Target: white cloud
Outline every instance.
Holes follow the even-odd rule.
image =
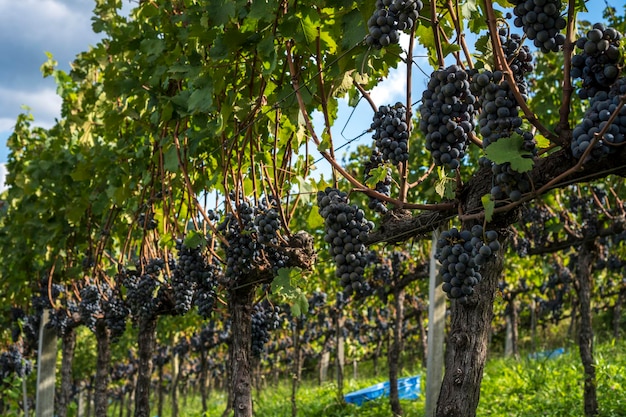
[[[41,45],[52,44],[59,41],[68,42],[84,42],[86,29],[90,31],[90,18],[92,5],[89,1],[89,8],[69,7],[61,1],[55,0],[26,0],[14,1],[0,0],[0,22],[4,28],[3,33],[14,33],[13,37],[18,38],[21,42],[36,43]]]
[[[0,109],[4,108],[3,113],[10,113],[16,109],[21,109],[22,113],[28,111],[22,107],[25,106],[29,108],[29,112],[33,114],[36,126],[49,127],[55,124],[55,119],[59,117],[62,100],[52,88],[44,88],[33,91],[26,91],[16,90],[4,87],[0,87]],[[0,131],[12,130],[16,120],[4,117],[0,119]],[[18,117],[16,112],[15,117]]]

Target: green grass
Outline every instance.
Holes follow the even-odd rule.
[[[574,344],[566,348],[566,353],[556,358],[532,360],[524,352],[520,359],[506,358],[491,358],[486,365],[477,416],[534,417],[583,417],[583,372],[577,348]],[[598,398],[600,407],[600,417],[626,417],[626,341],[615,343],[604,343],[595,348]],[[379,417],[392,415],[387,398],[371,401],[360,407],[350,404],[343,404],[338,400],[336,384],[329,382],[321,386],[311,381],[304,381],[299,388],[297,398],[298,417]],[[288,380],[276,386],[269,385],[260,391],[254,390],[254,410],[257,417],[291,417],[291,386]],[[345,382],[344,394],[387,380],[384,373],[377,377],[363,376],[356,380],[348,378]],[[180,399],[180,417],[202,417],[200,398],[190,396],[186,400]],[[212,392],[206,417],[221,417],[226,400],[224,393]],[[424,417],[424,399],[422,395],[417,401],[401,401],[406,417]],[[358,368],[361,375],[368,374],[368,363]],[[169,405],[165,406],[166,413],[161,417],[169,417]],[[406,371],[403,376],[421,373]],[[421,374],[423,385],[425,375]]]

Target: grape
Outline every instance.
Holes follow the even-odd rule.
[[[278,232],[281,226],[279,211],[263,200],[258,207],[243,202],[237,206],[238,220],[233,214],[229,213],[217,228],[223,234],[228,243],[224,248],[226,252],[226,268],[224,274],[227,283],[234,283],[242,275],[248,274],[260,265],[268,261],[275,273],[286,265],[287,257],[280,249],[281,241]]]
[[[382,162],[390,161],[393,165],[408,161],[409,156],[408,151],[408,135],[407,112],[406,108],[403,104],[398,102],[393,106],[381,106],[375,114],[372,121],[371,127],[375,132],[373,136],[376,146],[382,155]]]
[[[126,302],[132,316],[135,321],[146,321],[152,319],[156,313],[156,304],[155,293],[160,285],[153,275],[147,273],[142,275],[137,271],[130,271],[123,276],[122,282],[126,289]]]
[[[577,159],[580,159],[598,133],[604,129],[608,123],[608,119],[612,113],[616,110],[620,102],[620,96],[626,93],[626,79],[620,79],[612,88],[609,92],[599,91],[594,95],[590,102],[590,106],[585,113],[582,122],[573,129],[572,136],[571,148],[573,156]],[[597,160],[617,151],[617,148],[608,144],[620,144],[624,142],[626,137],[626,107],[622,107],[618,115],[607,129],[606,132],[601,139],[597,140],[593,148],[588,155],[588,159]]]
[[[280,327],[280,308],[276,306],[273,306],[266,302],[255,304],[251,319],[252,355],[256,357],[260,356],[264,349],[265,345],[270,340],[270,331],[275,330]]]
[[[130,312],[128,308],[125,304],[116,294],[112,294],[112,297],[103,302],[103,307],[104,317],[107,327],[110,331],[111,341],[115,342],[123,335],[126,329],[126,321]]]
[[[468,142],[468,136],[474,129],[475,104],[476,98],[470,90],[469,74],[459,66],[453,65],[447,68],[434,71],[431,75],[427,88],[423,93],[420,109],[420,129],[426,136],[426,149],[430,151],[436,165],[444,165],[453,171],[460,166],[460,160],[464,157]]]
[[[508,81],[504,79],[502,72],[498,71],[493,72],[486,71],[473,75],[471,89],[479,96],[479,100],[482,110],[479,117],[479,130],[483,138],[483,145],[485,149],[491,144],[501,139],[509,138],[513,135],[519,135],[522,139],[520,151],[525,152],[529,157],[534,158],[537,152],[533,134],[521,129],[522,121],[519,106]],[[490,161],[486,158],[481,158],[480,164],[491,168],[494,180],[494,185],[491,190],[493,200],[502,200],[508,198],[513,201],[519,201],[525,193],[531,191],[531,185],[525,174],[515,171],[509,163],[497,164]],[[522,73],[515,77],[518,86],[525,86]],[[515,46],[515,42],[507,47]]]
[[[442,288],[449,298],[458,299],[463,303],[468,302],[468,297],[473,294],[475,285],[481,280],[480,269],[494,254],[499,249],[498,234],[494,231],[484,232],[482,226],[476,224],[470,231],[466,230],[459,231],[456,227],[443,232],[437,242],[436,258],[441,264],[439,274],[443,281]]]
[[[562,7],[561,0],[512,0],[511,3],[516,6],[513,11],[516,17],[514,21],[515,26],[522,27],[526,35],[529,39],[534,41],[535,46],[545,53],[556,52],[561,48],[565,41],[565,37],[560,31],[566,27],[566,20],[560,15]]]
[[[153,230],[157,228],[158,224],[158,223],[154,218],[154,214],[151,212],[147,213],[140,213],[137,219],[137,222],[140,228],[147,230]]]
[[[96,285],[91,284],[84,287],[80,292],[80,296],[81,300],[79,306],[80,313],[82,322],[92,331],[95,331],[98,317],[102,315],[101,296],[100,291]]]
[[[419,12],[423,7],[423,3],[419,0],[377,0],[375,11],[368,21],[368,34],[365,40],[367,45],[380,49],[391,44],[395,44],[399,42],[399,35],[398,31],[411,31],[415,24],[419,16]]]
[[[331,245],[331,254],[337,267],[336,275],[347,294],[354,292],[358,293],[364,289],[364,273],[367,262],[367,257],[363,243],[369,232],[373,227],[372,223],[367,221],[363,211],[356,206],[348,204],[347,194],[336,189],[326,187],[326,190],[318,192],[317,199],[319,212],[325,221],[325,241]]]
[[[11,345],[8,351],[0,353],[0,381],[2,381],[14,374],[19,378],[29,375],[33,369],[32,362],[22,356],[22,353],[17,345]]]
[[[583,99],[593,98],[598,91],[607,91],[617,80],[624,65],[624,61],[620,48],[622,34],[613,28],[607,27],[600,23],[596,23],[590,31],[576,41],[576,47],[582,51],[572,57],[572,65],[571,76],[575,79],[579,78],[582,80],[578,92],[579,97]]]
[[[382,155],[377,149],[373,149],[370,159],[365,165],[365,178],[366,182],[371,176],[370,174],[371,170],[379,167],[384,163]],[[390,189],[392,180],[391,175],[391,169],[387,168],[387,174],[384,180],[377,182],[374,189],[378,192],[389,197],[391,189]],[[384,202],[374,197],[369,197],[368,207],[378,213],[385,214],[388,210]]]

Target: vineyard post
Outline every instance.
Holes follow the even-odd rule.
[[[55,385],[55,379],[57,348],[57,338],[55,329],[47,326],[50,320],[50,310],[43,310],[39,334],[39,341],[37,375],[36,415],[36,417],[53,417],[54,413]]]
[[[429,302],[427,350],[426,400],[425,411],[425,416],[430,417],[434,416],[438,396],[440,391],[443,374],[446,303],[445,294],[439,287],[441,283],[437,273],[438,265],[435,255],[436,249],[436,245],[439,235],[439,230],[433,232],[433,242],[430,254],[429,271]]]

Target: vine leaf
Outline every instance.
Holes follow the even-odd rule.
[[[435,190],[440,197],[450,199],[454,198],[455,194],[456,187],[456,183],[455,179],[447,176],[443,167],[438,167],[438,175],[439,179],[435,183]]]
[[[489,223],[492,219],[495,207],[495,202],[492,197],[490,193],[489,193],[487,194],[486,194],[481,197],[481,201],[485,210],[485,220]]]
[[[302,270],[299,268],[280,268],[277,275],[274,279],[271,285],[273,293],[283,298],[290,305],[293,316],[299,316],[308,311],[309,306],[306,294],[301,289],[294,285],[294,281],[298,281],[302,276]]]
[[[369,171],[369,177],[366,181],[366,185],[371,188],[374,188],[378,182],[384,182],[386,178],[389,171],[387,167],[383,165],[375,168]]]
[[[531,153],[522,150],[523,138],[518,134],[514,134],[509,138],[503,138],[491,144],[485,149],[485,153],[488,159],[498,164],[510,163],[512,169],[520,173],[526,172],[531,170],[534,164]]]

